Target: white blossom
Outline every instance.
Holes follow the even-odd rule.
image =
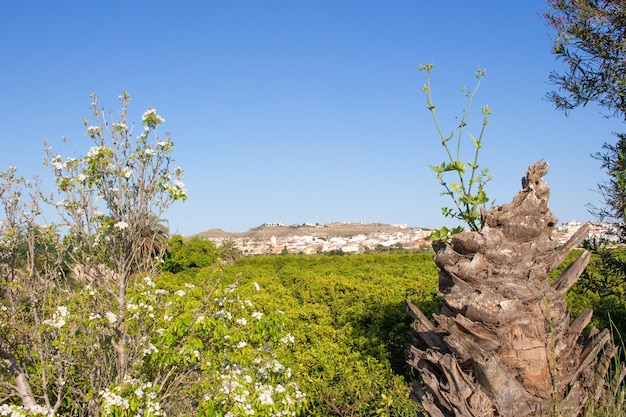
[[[146,121],[150,116],[155,115],[156,115],[156,109],[152,108],[151,108],[147,110],[142,114],[142,121]]]
[[[253,314],[252,312],[252,317],[256,318],[257,320],[261,320],[262,316],[263,318],[263,313],[259,312],[254,312]]]
[[[55,169],[60,170],[65,168],[67,163],[61,160],[61,156],[57,154],[52,157],[52,164]]]
[[[66,319],[69,318],[69,312],[66,306],[58,306],[51,319],[44,320],[43,323],[59,329],[66,324]]]
[[[95,146],[91,147],[87,155],[89,157],[93,157],[97,156],[104,147],[100,146]]]
[[[115,324],[117,321],[117,317],[115,313],[109,311],[105,313],[105,316],[107,320],[108,320],[110,324]]]
[[[182,297],[186,295],[185,291],[178,289],[180,290],[175,291],[174,294],[180,297]]]
[[[108,415],[113,407],[120,407],[126,410],[128,409],[130,405],[128,401],[123,397],[115,393],[110,391],[109,389],[107,389],[100,391],[100,395],[103,401],[103,405],[105,410],[105,414]]]
[[[129,227],[129,224],[123,221],[120,221],[116,223],[115,222],[114,227],[120,230],[123,230]]]
[[[142,122],[146,122],[149,118],[154,117],[156,120],[156,124],[162,123],[166,120],[160,116],[156,113],[156,109],[152,108],[147,110],[142,114]]]
[[[272,398],[272,388],[268,386],[262,386],[258,398],[261,404],[266,405],[273,405],[274,403],[273,399]]]
[[[98,126],[88,126],[85,133],[88,136],[92,136],[99,135],[101,131],[100,127]]]
[[[85,287],[85,290],[87,290],[89,295],[93,296],[96,293],[94,288],[89,284],[88,283]]]
[[[152,343],[148,343],[147,347],[143,349],[143,353],[147,355],[154,353],[158,353],[158,348],[154,345]]]
[[[89,320],[91,321],[100,319],[103,317],[100,314],[96,313],[91,313],[89,316]]]
[[[257,282],[253,282],[254,286],[256,290],[256,291],[260,291],[260,287],[258,283]]]

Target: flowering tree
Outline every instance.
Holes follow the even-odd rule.
[[[168,414],[231,415],[252,411],[259,415],[290,415],[302,405],[303,395],[289,380],[289,371],[278,359],[287,346],[282,341],[278,322],[269,312],[251,311],[252,305],[238,300],[234,288],[221,295],[215,281],[171,290],[155,284],[169,234],[159,219],[173,202],[187,198],[180,168],[171,168],[173,141],[159,130],[164,119],[152,108],[142,114],[142,130],[137,136],[126,118],[131,96],[125,93],[119,97],[122,107],[117,118],[99,108],[96,95],[92,95],[95,124],[85,120],[86,134],[94,144],[84,157],[66,157],[46,147],[44,162],[54,173],[57,191],[49,197],[43,197],[38,186],[18,177],[13,168],[0,175],[0,195],[6,218],[0,225],[0,253],[3,262],[0,285],[0,356],[2,360],[0,390],[0,415],[76,415],[155,416]],[[40,205],[43,201],[57,207],[59,223],[47,226]],[[224,381],[234,381],[233,372],[244,379],[233,384]]]
[[[127,346],[128,334],[126,323],[126,295],[133,276],[138,273],[154,274],[163,252],[147,255],[143,249],[162,235],[146,227],[146,219],[159,218],[174,201],[188,198],[184,186],[180,179],[182,172],[180,168],[170,169],[173,143],[167,133],[163,139],[157,132],[164,119],[152,108],[142,114],[143,131],[134,138],[134,127],[127,122],[127,110],[131,100],[127,92],[119,97],[122,107],[117,120],[111,115],[109,120],[99,106],[94,93],[92,106],[96,123],[90,126],[85,119],[86,133],[95,144],[84,158],[64,158],[59,154],[53,153],[51,148],[46,148],[47,162],[54,170],[57,187],[61,197],[56,203],[64,226],[68,228],[67,243],[73,250],[67,251],[71,264],[79,268],[80,279],[105,291],[110,297],[107,301],[96,306],[100,313],[108,315],[111,333],[110,342],[116,352],[116,380],[119,384],[125,379],[130,358]]]

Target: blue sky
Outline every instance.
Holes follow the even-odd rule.
[[[460,88],[472,86],[478,65],[488,70],[476,100],[476,109],[487,103],[493,110],[480,158],[494,176],[486,191],[499,204],[507,203],[518,190],[527,167],[542,158],[552,165],[547,178],[552,190],[551,208],[560,220],[592,220],[584,204],[598,202],[595,185],[606,178],[591,155],[624,126],[617,120],[604,119],[597,108],[576,109],[567,117],[544,100],[550,71],[561,68],[550,53],[552,31],[539,16],[547,8],[541,0],[513,2],[489,1],[237,1],[133,2],[27,1],[5,3],[0,18],[0,144],[0,168],[15,166],[26,176],[42,172],[43,140],[59,147],[62,135],[68,138],[68,151],[87,147],[82,119],[90,116],[90,93],[96,92],[106,110],[118,110],[117,95],[129,91],[136,122],[143,110],[153,107],[162,115],[175,143],[175,163],[183,167],[190,198],[166,213],[173,231],[188,235],[214,228],[241,232],[265,222],[288,223],[350,221],[398,223],[433,228],[452,223],[441,216],[441,206],[448,205],[429,166],[445,160],[421,89],[425,78],[418,65],[434,62],[433,95],[444,130],[450,131],[466,102]],[[479,125],[470,123],[469,132],[478,133]]]

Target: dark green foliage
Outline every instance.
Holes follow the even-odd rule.
[[[626,36],[626,8],[622,0],[583,0],[579,1],[559,0],[546,0],[551,10],[544,15],[557,34],[553,47],[553,52],[559,60],[563,62],[567,69],[562,73],[553,72],[549,79],[560,90],[551,93],[548,97],[560,109],[567,111],[579,106],[584,106],[590,102],[595,102],[620,118],[626,117],[626,85],[623,80],[626,74],[624,40]]]
[[[214,242],[196,237],[186,241],[179,235],[175,235],[170,239],[169,246],[169,250],[164,259],[162,270],[169,272],[178,273],[188,269],[206,267],[214,264],[219,257],[220,253]]]
[[[589,264],[577,283],[567,296],[573,315],[585,308],[591,308],[594,312],[593,324],[599,328],[607,328],[618,331],[622,338],[626,337],[626,248],[618,248],[610,249],[603,248],[594,250]]]
[[[603,146],[604,152],[599,152],[593,155],[594,159],[601,161],[601,167],[609,177],[608,181],[602,182],[597,185],[598,190],[604,199],[604,206],[599,208],[590,205],[590,211],[601,220],[612,219],[620,223],[621,229],[620,239],[624,241],[624,226],[626,223],[626,135],[622,134],[615,134],[618,139],[614,146],[606,142]]]
[[[600,329],[608,328],[619,333],[623,339],[626,335],[626,248],[594,248],[592,252],[590,262],[578,281],[566,295],[566,299],[571,312],[571,317],[575,318],[585,309],[591,309],[595,312],[591,324]],[[572,251],[558,269],[552,272],[554,278],[581,255],[583,249]]]
[[[620,0],[546,0],[547,5],[552,9],[545,13],[545,17],[557,33],[553,47],[553,54],[566,65],[562,73],[553,72],[550,76],[550,82],[558,88],[547,96],[554,103],[557,109],[567,112],[577,107],[585,106],[591,102],[608,111],[608,115],[626,120],[626,65],[626,49],[623,44],[626,37],[626,4]],[[602,162],[602,168],[607,173],[609,180],[598,185],[598,190],[603,198],[604,207],[590,207],[591,211],[601,219],[612,218],[623,224],[626,222],[625,204],[626,196],[626,170],[625,164],[626,137],[618,132],[616,145],[605,142],[603,147],[606,151],[597,153],[592,157]]]

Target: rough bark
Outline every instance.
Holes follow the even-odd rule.
[[[418,372],[419,380],[414,382],[414,393],[431,417],[470,416],[513,416],[517,417],[547,415],[578,416],[589,400],[595,399],[603,384],[608,365],[615,352],[608,330],[594,330],[586,340],[581,334],[591,319],[592,312],[588,309],[571,322],[564,295],[577,280],[589,261],[589,253],[585,252],[554,281],[550,282],[550,272],[560,265],[571,249],[579,245],[587,234],[587,226],[583,228],[564,245],[558,246],[552,234],[557,220],[548,207],[549,187],[542,177],[547,173],[548,164],[541,161],[530,167],[522,182],[523,188],[510,203],[482,213],[483,226],[480,231],[465,231],[446,242],[434,241],[435,261],[439,270],[439,290],[443,299],[443,306],[432,322],[414,305],[407,301],[408,312],[413,317],[411,345],[407,351],[407,362]]]

